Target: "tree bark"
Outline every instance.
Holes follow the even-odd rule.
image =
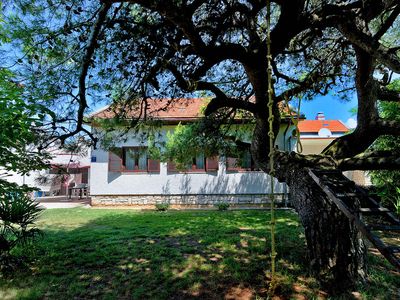
[[[311,161],[306,160],[302,161],[294,155],[278,151],[275,156],[276,177],[281,181],[285,181],[290,189],[292,203],[299,216],[301,222],[304,228],[311,271],[320,282],[332,293],[338,293],[349,290],[359,282],[366,280],[366,248],[359,232],[355,226],[337,207],[327,196],[319,185],[308,175],[308,169]],[[267,133],[268,125],[265,119],[258,119],[253,134],[251,149],[253,156],[262,170],[268,173],[269,169],[268,156],[264,154],[268,152]],[[332,162],[320,160],[316,164],[320,166],[324,164],[330,168],[334,168]],[[353,209],[357,207],[355,203]]]
[[[299,216],[305,231],[307,246],[311,269],[312,273],[332,292],[339,293],[350,289],[356,285],[360,281],[364,282],[366,278],[366,247],[359,232],[352,222],[338,209],[336,205],[329,200],[322,190],[312,179],[308,174],[307,169],[298,169],[287,172],[287,183],[290,187],[291,201]]]

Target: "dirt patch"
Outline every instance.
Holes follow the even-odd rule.
[[[246,287],[242,287],[238,286],[239,287],[231,287],[225,295],[224,298],[226,300],[248,300],[252,299],[254,294],[252,290]]]

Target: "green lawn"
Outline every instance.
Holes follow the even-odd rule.
[[[25,253],[30,266],[6,277],[0,277],[0,299],[209,299],[261,299],[266,297],[265,271],[269,268],[269,241],[268,223],[269,213],[265,211],[200,211],[138,212],[126,210],[79,209],[57,209],[45,211],[38,224],[45,234],[35,247]],[[277,292],[281,299],[323,299],[327,297],[315,280],[308,275],[303,233],[295,214],[289,211],[279,211],[277,227],[279,261],[278,266],[280,285]],[[400,276],[379,257],[371,255],[372,263],[369,287],[360,288],[355,295],[362,299],[395,299],[399,296]]]

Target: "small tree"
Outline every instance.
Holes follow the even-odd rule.
[[[7,266],[10,262],[10,253],[12,249],[18,245],[26,245],[33,241],[35,237],[39,235],[41,231],[33,226],[43,209],[39,207],[39,203],[30,198],[26,193],[27,188],[22,188],[16,185],[11,184],[7,186],[8,192],[3,192],[0,196],[0,266]]]
[[[23,99],[23,87],[14,81],[14,75],[10,70],[0,69],[0,264],[1,268],[10,264],[10,252],[16,245],[25,245],[38,235],[39,229],[31,227],[37,219],[42,209],[28,196],[34,189],[24,185],[20,186],[6,180],[11,172],[24,175],[31,171],[45,168],[48,155],[40,150],[39,144],[41,132],[39,127],[43,124],[39,117],[46,109],[39,105],[26,103]]]

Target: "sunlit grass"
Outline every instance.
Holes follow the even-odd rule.
[[[125,210],[79,209],[61,209],[45,211],[37,225],[46,233],[31,251],[17,250],[15,254],[27,256],[28,266],[13,274],[0,278],[0,299],[211,299],[237,298],[248,299],[266,299],[267,284],[266,273],[269,268],[269,211],[233,211],[141,212]],[[328,298],[315,279],[308,274],[304,236],[295,214],[290,211],[278,211],[277,217],[278,276],[279,284],[276,297],[284,299],[321,299]],[[400,286],[399,275],[379,257],[372,256],[370,285],[356,291],[361,299],[391,299],[397,296],[396,286]]]

